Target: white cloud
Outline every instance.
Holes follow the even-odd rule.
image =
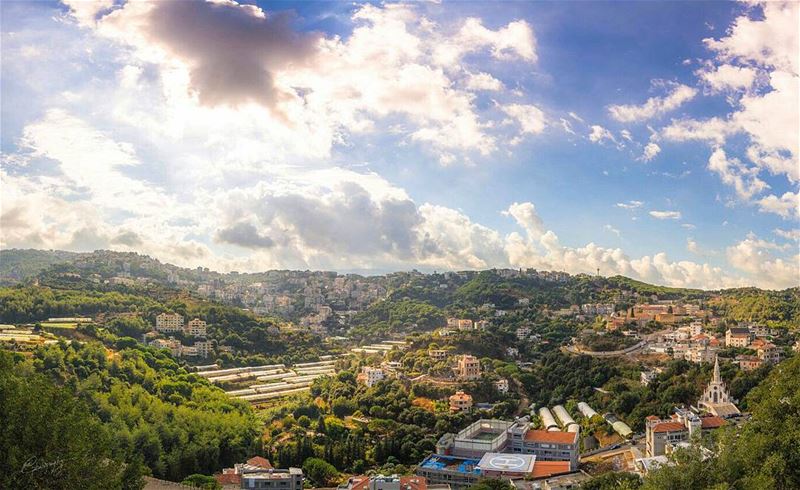
[[[546,119],[543,111],[534,105],[514,104],[500,106],[504,112],[516,120],[520,127],[520,133],[536,134],[541,133],[544,129],[546,125]]]
[[[777,289],[797,286],[800,282],[800,253],[786,258],[776,256],[770,251],[776,249],[775,244],[758,239],[752,235],[748,237],[727,249],[727,257],[730,264],[737,269],[746,273],[753,282],[761,284],[765,287]]]
[[[788,240],[800,241],[800,229],[785,230],[781,229],[774,229],[773,232],[777,235]]]
[[[699,246],[695,240],[693,238],[689,237],[688,239],[687,237],[687,242],[686,247],[687,251],[696,255],[702,255]]]
[[[700,70],[696,73],[698,77],[708,85],[712,92],[719,92],[729,90],[738,90],[749,89],[754,83],[758,74],[756,70],[750,67],[742,66],[736,66],[728,64],[724,64],[709,70]]]
[[[612,133],[607,129],[601,126],[597,125],[591,125],[591,131],[589,137],[590,141],[602,144],[602,142],[607,140],[617,144],[617,141]]]
[[[780,196],[772,195],[768,195],[756,201],[756,203],[761,212],[774,213],[786,219],[795,218],[800,218],[800,193],[795,193],[788,191]]]
[[[619,238],[621,238],[621,234],[620,230],[616,228],[609,224],[605,224],[603,229],[614,234]]]
[[[608,110],[611,117],[620,122],[637,122],[650,119],[676,109],[686,102],[695,97],[697,90],[686,85],[678,84],[674,84],[671,91],[665,97],[651,97],[643,105],[615,105],[609,106]]]
[[[575,120],[582,123],[584,122],[584,119],[583,119],[578,115],[574,112],[569,112],[568,115]]]
[[[660,153],[661,149],[656,143],[650,142],[644,148],[643,154],[640,158],[642,161],[647,162],[651,161],[654,158]]]
[[[709,158],[708,167],[711,171],[718,174],[724,183],[734,187],[738,196],[743,199],[747,200],[756,195],[769,188],[765,182],[758,178],[758,168],[748,168],[737,159],[727,157],[725,151],[718,147]]]
[[[672,220],[676,220],[681,219],[682,215],[679,211],[664,211],[654,210],[649,212],[650,216],[660,220],[665,220],[669,219]]]
[[[489,74],[484,72],[480,72],[475,74],[471,73],[469,74],[465,83],[465,87],[469,90],[482,91],[501,91],[504,87],[501,81]]]
[[[461,68],[461,57],[471,53],[487,52],[501,63],[517,60],[530,64],[537,60],[536,41],[532,28],[524,21],[514,21],[495,30],[485,27],[479,19],[469,18],[453,31],[453,25],[440,26],[423,17],[412,4],[360,5],[351,16],[355,26],[348,38],[328,37],[294,31],[289,14],[267,12],[256,6],[227,2],[129,2],[107,13],[96,9],[97,23],[93,27],[95,34],[132,47],[130,65],[157,66],[161,77],[162,104],[171,105],[168,119],[148,118],[150,123],[172,124],[167,130],[180,131],[178,118],[191,125],[203,107],[205,120],[224,120],[226,114],[248,112],[259,117],[257,124],[275,143],[284,145],[292,152],[328,157],[334,144],[347,144],[348,137],[375,131],[378,124],[400,116],[404,121],[393,126],[406,137],[446,160],[455,152],[489,154],[497,148],[499,125],[494,112],[477,108],[472,90],[497,90],[503,85],[484,71],[473,74]],[[537,120],[527,119],[523,131],[538,131]],[[218,36],[224,43],[208,41]],[[136,116],[147,119],[146,110]]]
[[[621,208],[631,210],[640,208],[644,204],[642,201],[632,200],[625,203],[616,203],[615,206]]]
[[[532,27],[525,21],[521,20],[511,22],[504,27],[495,31],[485,27],[480,19],[474,18],[468,18],[454,37],[450,36],[439,39],[433,53],[434,60],[441,65],[453,66],[458,64],[464,55],[473,52],[488,48],[494,57],[501,60],[506,60],[518,58],[530,62],[537,61],[536,40]]]
[[[798,57],[798,46],[800,46],[800,36],[797,26],[799,8],[796,2],[778,2],[759,2],[763,10],[763,19],[753,19],[746,15],[738,16],[728,31],[727,36],[720,39],[709,38],[704,40],[707,47],[718,53],[722,61],[749,61],[794,73],[800,72]]]
[[[504,215],[513,217],[517,223],[525,230],[529,238],[534,238],[538,239],[545,232],[543,222],[536,211],[534,203],[526,202],[521,203],[513,202],[506,211],[502,211]]]
[[[681,142],[688,141],[702,141],[723,144],[728,136],[737,132],[735,125],[728,121],[715,117],[705,120],[696,120],[690,119],[674,120],[667,126],[662,129],[661,136],[668,140]]]

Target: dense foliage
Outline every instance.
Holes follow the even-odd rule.
[[[137,488],[141,485],[134,459],[126,467],[124,451],[115,450],[112,431],[92,415],[85,401],[76,398],[70,389],[58,386],[49,378],[16,365],[11,354],[0,351],[0,418],[3,422],[3,428],[0,432],[0,488],[104,489],[109,488]]]
[[[21,362],[15,370],[32,370],[65,387],[87,404],[105,429],[113,433],[113,452],[124,456],[125,461],[141,464],[157,477],[178,481],[194,473],[209,474],[240,461],[259,449],[257,424],[248,404],[230,398],[203,379],[187,372],[164,353],[143,347],[129,347],[116,352],[106,350],[100,343],[61,343],[37,349],[32,360]]]

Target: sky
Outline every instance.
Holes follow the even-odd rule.
[[[176,265],[220,270],[317,269],[371,273],[405,270],[438,271],[511,267],[626,276],[662,285],[707,288],[750,286],[778,289],[800,285],[800,46],[800,4],[793,2],[437,2],[401,3],[67,0],[0,3],[1,40],[0,105],[0,246],[4,248],[137,251]]]

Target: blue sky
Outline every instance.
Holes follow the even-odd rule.
[[[2,247],[136,250],[179,265],[235,270],[302,268],[371,271],[527,267],[626,275],[661,284],[711,288],[746,285],[781,288],[800,284],[798,167],[798,8],[796,3],[662,2],[455,2],[406,4],[309,2],[130,2],[102,1],[2,3]]]

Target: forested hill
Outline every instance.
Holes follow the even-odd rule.
[[[485,304],[497,309],[512,309],[523,303],[531,308],[555,310],[588,303],[614,304],[619,310],[636,303],[653,300],[687,300],[704,303],[722,316],[737,321],[762,322],[791,327],[800,321],[800,287],[774,292],[751,288],[708,291],[658,286],[620,276],[607,277],[528,270],[497,269],[423,274],[414,270],[370,277],[321,271],[270,271],[248,274],[234,272],[222,274],[204,268],[188,269],[162,263],[145,255],[107,251],[84,253],[30,250],[0,250],[0,284],[9,286],[36,285],[55,290],[91,291],[91,295],[115,293],[145,297],[166,303],[181,293],[187,297],[210,299],[220,303],[247,308],[261,316],[273,316],[297,322],[318,312],[321,306],[329,306],[334,311],[358,313],[351,325],[364,326],[372,332],[427,330],[440,323],[444,317],[466,315]],[[5,305],[1,316],[7,320],[24,319],[16,312]],[[60,313],[94,313],[91,309],[68,308]],[[337,319],[331,318],[327,327],[336,327]],[[129,301],[123,297],[113,301]]]

